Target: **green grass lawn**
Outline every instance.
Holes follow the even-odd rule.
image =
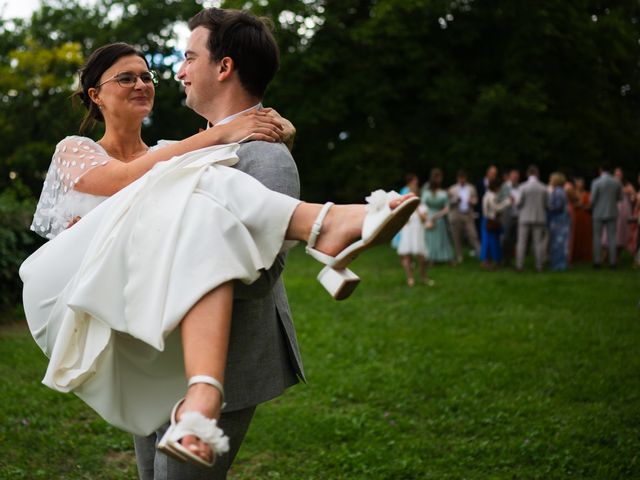
[[[562,273],[482,272],[475,260],[459,267],[439,266],[430,270],[436,286],[407,288],[396,255],[382,247],[358,260],[353,267],[364,281],[349,301],[333,302],[314,279],[319,267],[297,248],[289,258],[286,279],[309,384],[294,387],[282,397],[260,408],[230,477],[234,480],[259,479],[455,479],[640,478],[640,309],[640,272],[629,269],[593,271],[588,265]],[[108,426],[73,396],[56,393],[39,384],[47,362],[23,328],[3,328],[0,332],[0,479],[132,479],[136,477],[130,436]]]

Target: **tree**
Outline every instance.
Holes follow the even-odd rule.
[[[638,48],[640,7],[633,2],[541,0],[535,3],[507,0],[290,0],[254,1],[226,0],[224,7],[248,8],[273,19],[282,53],[281,69],[264,100],[290,118],[299,128],[295,151],[307,199],[333,198],[352,201],[376,186],[396,186],[406,171],[413,171],[425,178],[431,166],[442,166],[450,182],[454,171],[462,166],[478,177],[489,163],[524,169],[527,163],[537,163],[545,174],[556,168],[589,176],[603,158],[633,170],[640,140],[638,136],[639,86]],[[67,107],[78,56],[69,61],[60,57],[65,48],[75,48],[83,59],[95,46],[122,39],[140,47],[163,76],[154,112],[143,133],[150,144],[159,138],[179,138],[194,132],[203,121],[181,105],[183,96],[172,75],[178,58],[170,26],[191,16],[201,7],[195,0],[158,2],[153,0],[100,0],[91,8],[76,3],[50,0],[28,21],[0,25],[0,58],[3,77],[3,101],[0,105],[0,138],[7,139],[0,147],[4,162],[0,188],[8,186],[9,171],[22,178],[34,196],[55,141],[74,131],[80,113]],[[44,68],[54,89],[31,89],[34,80],[45,81],[37,68]]]
[[[536,3],[499,0],[474,1],[398,0],[328,0],[312,2],[226,2],[235,6],[247,5],[279,21],[278,37],[283,49],[282,69],[268,93],[268,100],[294,121],[299,132],[295,154],[308,198],[354,200],[378,185],[397,185],[406,171],[413,171],[426,178],[429,168],[441,165],[452,182],[454,171],[463,166],[478,178],[489,163],[524,169],[528,163],[537,163],[545,173],[558,169],[590,177],[598,163],[606,158],[631,170],[640,145],[638,138],[638,69],[639,7],[632,3],[607,6],[606,2],[545,0]],[[310,36],[307,26],[316,25]]]

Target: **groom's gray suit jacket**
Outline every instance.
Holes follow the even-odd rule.
[[[230,412],[259,404],[280,395],[286,388],[305,378],[286,292],[281,276],[284,266],[285,254],[280,254],[271,268],[263,272],[260,278],[250,286],[237,281],[234,286],[234,301],[227,364],[225,374],[225,412]],[[292,156],[283,143],[256,142],[244,143],[237,153],[241,161],[234,167],[252,176],[271,189],[299,199],[300,189],[298,171]],[[250,202],[252,192],[243,192]]]

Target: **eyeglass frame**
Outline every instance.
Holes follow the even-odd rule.
[[[112,81],[116,81],[121,88],[129,88],[134,87],[137,83],[138,79],[142,80],[144,85],[148,85],[141,77],[145,74],[150,74],[151,78],[151,83],[154,87],[158,87],[158,77],[157,73],[153,70],[148,70],[147,72],[143,72],[139,74],[132,72],[119,72],[115,74],[115,75],[94,87],[94,88],[98,88],[107,83]],[[118,78],[121,74],[127,74],[134,75],[135,79],[133,84],[128,86],[123,86]]]

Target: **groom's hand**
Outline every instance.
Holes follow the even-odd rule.
[[[81,218],[80,216],[74,216],[67,225],[67,229],[71,227],[77,223]]]

